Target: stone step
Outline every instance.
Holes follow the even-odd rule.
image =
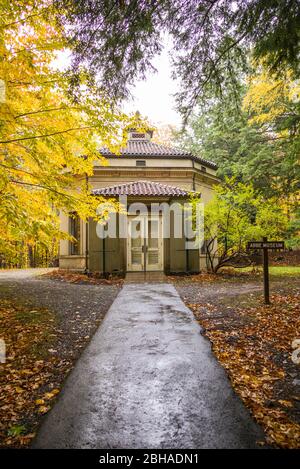
[[[167,278],[164,272],[128,272],[126,275],[125,279],[125,283],[165,283],[167,282]]]

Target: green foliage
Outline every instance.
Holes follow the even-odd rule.
[[[17,436],[24,434],[26,431],[26,427],[23,425],[13,425],[15,426],[11,426],[8,431],[8,436],[14,437]]]
[[[239,75],[248,71],[247,54],[251,47],[256,61],[262,61],[269,71],[280,73],[287,67],[291,69],[295,77],[299,76],[299,38],[300,8],[298,0],[227,0],[223,1],[197,0],[138,1],[120,2],[85,0],[57,0],[58,14],[62,23],[67,24],[68,39],[74,53],[73,70],[86,66],[91,77],[96,78],[101,89],[109,90],[110,95],[116,99],[128,96],[128,89],[134,80],[145,76],[146,70],[151,68],[151,60],[162,47],[162,33],[168,34],[173,42],[172,56],[175,76],[182,81],[182,90],[178,96],[179,106],[186,118],[200,97],[204,103],[208,95],[220,96],[223,91],[231,89],[233,98],[238,85]]]
[[[287,229],[287,246],[292,249],[300,249],[300,209],[298,208],[295,212],[293,218],[289,221]]]
[[[262,196],[256,193],[252,184],[246,184],[236,181],[234,178],[230,179],[226,178],[224,184],[216,187],[216,192],[215,196],[212,200],[205,208],[204,226],[207,258],[210,269],[216,271],[221,267],[227,265],[246,265],[250,262],[245,255],[247,241],[260,239],[266,235],[270,240],[281,238],[286,231],[288,222],[287,217],[277,204],[276,200],[272,199],[265,200]]]
[[[207,159],[216,162],[219,166],[218,175],[221,179],[235,175],[241,180],[254,183],[255,187],[266,187],[265,181],[269,178],[268,173],[273,170],[273,165],[269,165],[273,158],[273,154],[272,149],[254,126],[248,125],[246,112],[242,112],[230,99],[224,99],[217,102],[208,102],[206,106],[200,108],[198,112],[192,117],[189,128],[177,136],[177,140],[181,147],[190,149],[194,154],[198,154]],[[239,97],[240,107],[242,97]],[[257,160],[261,162],[257,166]]]
[[[244,250],[246,241],[250,239],[259,239],[264,235],[272,239],[284,238],[288,247],[295,248],[299,247],[299,184],[300,178],[299,155],[300,146],[299,117],[299,84],[291,79],[291,73],[280,79],[268,75],[259,68],[256,72],[252,71],[251,79],[246,87],[240,86],[238,98],[234,103],[230,98],[230,93],[221,100],[211,100],[195,114],[191,120],[190,127],[177,135],[177,140],[182,147],[188,148],[195,154],[199,154],[206,159],[214,161],[219,165],[218,174],[224,184],[217,191],[217,196],[210,206],[207,217],[208,227],[207,239],[213,239],[208,247],[211,251],[208,255],[217,265],[230,262],[239,250]],[[229,178],[233,177],[236,182],[234,192]],[[242,197],[246,201],[247,211],[240,203]],[[217,264],[215,252],[220,256]],[[219,242],[217,251],[215,241]]]
[[[205,158],[216,162],[219,166],[218,175],[221,179],[234,176],[241,182],[253,184],[254,188],[267,198],[277,198],[280,204],[285,206],[292,216],[292,212],[297,205],[300,175],[299,160],[299,131],[295,126],[296,117],[299,100],[276,95],[272,100],[265,86],[259,86],[255,90],[251,85],[247,88],[240,86],[238,98],[234,103],[230,98],[230,93],[221,100],[209,100],[205,107],[200,106],[198,111],[191,119],[189,128],[176,135],[177,140],[180,146],[191,150],[194,154],[198,154]],[[276,103],[281,99],[281,115]],[[262,109],[255,107],[255,96]],[[264,123],[259,119],[264,111]],[[250,102],[245,106],[245,95]],[[284,100],[284,109],[282,104]]]

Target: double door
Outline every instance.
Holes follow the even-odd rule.
[[[139,215],[141,216],[129,217],[128,224],[127,253],[127,271],[163,271],[163,249],[162,226],[162,216],[144,215]]]

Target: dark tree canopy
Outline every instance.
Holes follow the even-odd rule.
[[[168,34],[173,42],[172,56],[174,76],[181,80],[182,88],[177,97],[179,109],[187,116],[199,98],[204,98],[208,95],[220,95],[225,87],[231,87],[233,92],[236,85],[236,76],[247,69],[247,54],[250,49],[254,58],[263,62],[273,72],[280,72],[287,67],[299,76],[300,1],[296,0],[142,0],[57,0],[61,21],[68,25],[69,39],[74,52],[73,71],[86,67],[102,89],[113,99],[121,99],[128,96],[128,88],[136,79],[144,77],[146,70],[151,69],[152,58],[162,49],[162,34]]]

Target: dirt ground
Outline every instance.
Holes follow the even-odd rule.
[[[256,419],[264,428],[268,443],[282,448],[300,448],[300,365],[294,364],[291,358],[293,350],[292,341],[300,338],[300,276],[271,277],[270,287],[272,304],[268,306],[263,303],[261,275],[237,275],[233,277],[225,274],[216,276],[195,276],[172,279],[183,300],[193,311],[196,318],[203,328],[202,332],[211,342],[214,353],[226,370],[235,390],[241,397]]]

